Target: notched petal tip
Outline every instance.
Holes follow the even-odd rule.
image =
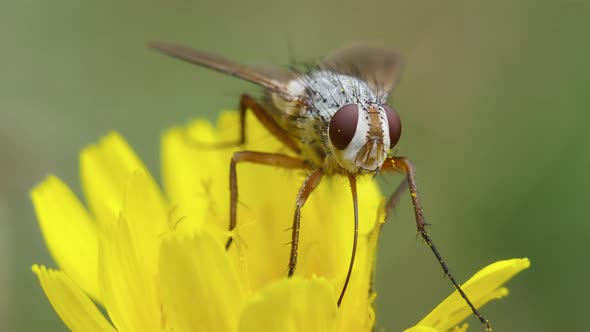
[[[33,264],[31,267],[32,272],[37,275],[41,274],[46,268],[45,266],[41,266],[37,264]]]
[[[203,149],[207,150],[209,148],[206,144],[215,144],[219,140],[217,131],[213,127],[209,121],[201,120],[196,120],[185,126],[187,127],[177,128],[169,132],[177,133],[182,140],[184,144],[188,145],[198,150]]]
[[[146,169],[142,162],[122,136],[116,132],[111,132],[103,137],[97,144],[90,145],[83,149],[80,155],[80,171],[83,190],[87,200],[90,209],[100,223],[111,224],[116,222],[118,218],[118,214],[121,204],[124,190],[124,186],[130,175],[138,169]]]
[[[97,272],[98,241],[95,223],[79,200],[66,184],[54,175],[50,175],[31,191],[31,197],[41,231],[51,255],[59,266],[70,275],[73,280],[95,299],[99,299]]]

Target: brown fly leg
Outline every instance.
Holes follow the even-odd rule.
[[[310,169],[311,167],[307,161],[281,154],[257,152],[253,151],[239,151],[234,154],[230,163],[230,217],[229,228],[230,232],[234,230],[237,224],[238,183],[237,180],[237,163],[250,163],[273,166],[281,168],[292,169]],[[226,244],[226,249],[229,249],[233,239],[231,235]]]
[[[404,180],[400,183],[396,189],[391,195],[387,201],[385,205],[385,213],[384,220],[388,220],[390,215],[392,214],[394,210],[397,206],[402,196],[408,188],[408,184],[406,178],[404,178]]]
[[[250,109],[256,118],[270,133],[296,154],[300,154],[301,150],[292,136],[277,123],[263,106],[250,96],[246,94],[242,94],[240,98],[239,107],[240,129],[239,140],[237,141],[222,142],[216,143],[204,143],[196,141],[191,137],[187,131],[184,131],[184,137],[186,142],[190,145],[200,149],[207,148],[215,149],[218,148],[227,148],[234,147],[238,145],[242,145],[246,143],[246,111]]]
[[[492,331],[491,323],[480,314],[450,272],[448,267],[426,230],[426,224],[421,203],[418,195],[414,167],[408,159],[403,157],[390,157],[392,158],[387,158],[383,164],[381,171],[386,172],[400,172],[405,174],[411,197],[415,213],[416,223],[418,231],[435,256],[442,268],[445,274],[451,280],[452,284],[468,305],[472,311],[487,331]]]
[[[288,276],[290,277],[294,274],[297,262],[298,249],[301,215],[301,209],[304,205],[310,195],[320,182],[323,175],[322,169],[316,169],[307,176],[302,185],[297,195],[296,206],[293,220],[291,248],[288,271]]]
[[[253,98],[246,94],[242,94],[240,98],[240,144],[244,144],[246,141],[246,112],[249,108],[260,123],[275,137],[279,140],[292,151],[297,154],[301,153],[300,149],[293,137],[275,121],[265,108],[261,105]]]
[[[288,272],[288,276],[291,277],[294,273],[297,265],[299,237],[301,217],[301,210],[302,208],[313,191],[319,184],[323,176],[323,172],[322,169],[316,169],[307,176],[298,193],[296,203],[296,207],[293,220],[291,248]],[[356,179],[353,175],[348,175],[352,194],[352,198],[354,210],[354,232],[352,253],[345,281],[339,297],[337,301],[337,305],[340,306],[352,273],[355,258],[358,239],[358,203]]]

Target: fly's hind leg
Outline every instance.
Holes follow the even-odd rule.
[[[300,154],[300,149],[292,136],[278,124],[265,108],[252,97],[246,94],[242,94],[240,98],[239,107],[240,131],[239,140],[231,142],[207,143],[203,143],[196,141],[185,131],[185,139],[190,145],[200,149],[205,148],[224,148],[233,147],[237,145],[242,145],[246,143],[246,112],[250,109],[256,118],[270,133],[296,154]]]
[[[240,98],[240,129],[241,133],[240,140],[240,144],[244,144],[246,141],[246,112],[249,108],[261,124],[274,136],[292,151],[297,154],[302,153],[296,142],[290,134],[277,123],[264,107],[253,98],[246,94],[242,94]]]

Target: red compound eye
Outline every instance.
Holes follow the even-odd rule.
[[[357,104],[350,104],[342,107],[335,113],[330,122],[329,129],[329,137],[332,144],[336,149],[343,150],[350,144],[355,134],[358,120],[359,109]]]
[[[389,129],[390,143],[390,149],[394,147],[398,142],[401,135],[401,121],[397,112],[387,105],[382,105],[387,117]]]

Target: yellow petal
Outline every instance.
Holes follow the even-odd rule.
[[[456,326],[451,332],[466,332],[469,326],[467,323],[464,323],[464,324],[460,326]]]
[[[60,271],[50,270],[43,266],[34,265],[32,269],[39,279],[42,287],[53,307],[64,323],[71,331],[78,332],[116,332],[116,331],[95,305],[73,281],[64,273]]]
[[[229,223],[229,166],[233,153],[245,147],[217,148],[208,144],[237,142],[239,135],[239,117],[237,112],[225,112],[220,115],[216,129],[205,121],[195,121],[185,128],[178,128],[168,131],[163,138],[163,177],[166,190],[172,201],[177,204],[174,214],[180,229],[188,225],[190,230],[198,229],[204,222],[220,231],[219,239],[226,240]],[[290,227],[294,205],[294,198],[300,184],[300,177],[296,171],[279,170],[275,167],[247,164],[239,164],[238,171],[239,197],[237,234],[239,238],[230,252],[243,268],[239,277],[254,290],[259,288],[270,281],[284,276],[289,249],[284,243],[289,241],[290,235],[284,230]],[[246,147],[258,151],[281,152],[280,146],[257,121],[248,112],[247,129],[248,143]],[[235,254],[240,242],[249,249],[240,251],[238,259]],[[276,145],[272,150],[262,150],[258,147],[272,145],[274,141]],[[262,180],[264,181],[264,192],[260,191]]]
[[[325,178],[318,188],[311,196],[302,212],[303,218],[301,229],[300,258],[299,274],[307,276],[314,274],[320,275],[330,279],[344,279],[351,258],[354,233],[354,218],[352,197],[347,177],[336,176],[332,178]],[[379,206],[383,199],[374,181],[369,177],[358,177],[359,219],[359,243],[357,251],[358,258],[355,262],[355,270],[362,271],[368,271],[372,269],[372,260],[359,257],[365,255],[361,250],[367,246],[366,240],[378,221],[382,221],[383,217],[379,215],[380,210]],[[367,295],[368,284],[362,292]]]
[[[188,136],[189,129],[181,128],[175,128],[168,131],[162,136],[162,171],[164,188],[171,202],[175,203],[172,223],[179,227],[191,230],[200,227],[205,220],[212,225],[217,224],[220,229],[227,229],[228,225],[229,205],[229,192],[228,188],[229,166],[232,149],[206,148],[206,144],[212,141],[215,134],[210,124],[204,121],[196,121],[190,127],[199,135]],[[197,146],[200,143],[204,144],[205,148]]]
[[[80,162],[82,186],[91,211],[96,216],[98,223],[111,225],[118,222],[118,215],[122,205],[125,185],[131,174],[133,174],[136,170],[145,168],[140,160],[125,141],[119,134],[113,132],[104,137],[98,144],[86,147],[81,153]]]
[[[237,276],[221,243],[207,232],[202,231],[189,238],[181,238],[174,236],[167,237],[162,243],[159,268],[160,272],[162,301],[164,320],[169,328],[176,332],[211,331],[235,331],[243,301],[243,292]]]
[[[461,287],[468,296],[476,308],[480,308],[488,302],[494,299],[502,298],[508,294],[507,288],[500,287],[518,273],[530,266],[530,261],[526,258],[520,259],[513,259],[501,261],[489,265],[478,272]],[[473,313],[471,311],[456,290],[440,304],[417,325],[432,327],[439,331],[445,331],[449,330]]]
[[[239,332],[255,332],[260,331],[275,332],[293,332],[300,331],[319,332],[336,331],[337,306],[334,301],[335,295],[329,282],[323,279],[316,279],[306,280],[296,277],[286,279],[282,279],[265,288],[247,303],[242,314],[239,328]]]
[[[418,325],[404,331],[407,332],[446,332],[444,331],[440,331],[434,328],[426,326],[420,326]],[[451,332],[466,332],[469,325],[466,323],[460,326],[457,326],[451,330],[448,331]]]
[[[445,331],[440,331],[431,327],[418,325],[404,331],[407,332],[443,332]]]
[[[379,222],[373,222],[373,228],[369,234],[360,234],[355,263],[352,275],[349,284],[338,312],[338,331],[373,331],[375,319],[374,302],[376,295],[374,292],[370,292],[371,285],[373,281],[373,269],[375,265],[376,250],[379,233],[381,226],[384,221],[384,210],[378,207],[376,219]],[[340,291],[343,286],[345,276],[345,272],[341,272],[340,278],[336,278],[335,287]]]
[[[173,128],[164,134],[162,140],[162,164],[164,188],[171,201],[177,204],[176,215],[182,219],[183,226],[187,222],[197,227],[205,220],[211,225],[215,225],[222,230],[227,230],[229,214],[229,165],[234,152],[245,149],[270,152],[286,152],[284,146],[269,133],[249,111],[247,115],[247,144],[241,148],[236,144],[221,148],[214,144],[237,143],[239,139],[240,120],[237,112],[221,112],[215,129],[209,122],[202,120],[194,121],[185,128]],[[254,165],[244,165],[239,167],[240,198],[249,197],[249,193],[241,190],[248,188],[248,181],[243,179],[250,176],[257,181],[268,172],[269,167]],[[245,205],[252,211],[262,211],[245,203],[239,213],[243,213]],[[296,192],[299,182],[299,178],[291,181]],[[270,189],[263,197],[275,197]],[[260,196],[259,188],[254,181],[257,194]],[[289,212],[293,207],[294,201],[289,207]],[[283,173],[282,182],[286,178]]]
[[[151,275],[146,272],[142,257],[144,253],[138,252],[128,225],[123,216],[117,224],[104,227],[104,231],[100,239],[99,262],[99,279],[105,307],[113,323],[119,331],[139,331],[143,332],[160,331],[161,320],[159,300],[156,285],[156,275]]]
[[[163,136],[163,176],[166,190],[174,203],[178,203],[176,219],[182,219],[181,224],[194,224],[205,220],[221,230],[227,230],[229,215],[229,163],[236,148],[213,148],[207,144],[236,141],[239,136],[239,118],[237,112],[220,114],[216,130],[207,122],[197,121],[184,128],[173,129]],[[291,240],[290,232],[295,204],[295,197],[303,180],[304,172],[297,170],[285,170],[270,166],[250,164],[240,164],[237,169],[239,194],[237,235],[239,239],[235,242],[242,268],[241,279],[254,290],[285,276],[285,266],[288,262],[290,247],[284,244]],[[315,274],[343,283],[349,263],[353,237],[353,207],[349,185],[345,176],[332,179],[325,179],[311,196],[303,209],[298,263],[296,274],[308,277]],[[374,227],[382,198],[378,188],[370,177],[360,177],[358,182],[360,217],[359,233],[361,238],[368,235]],[[247,112],[247,145],[242,148],[256,151],[288,153],[283,145],[268,133],[251,114]],[[372,259],[357,259],[357,268],[364,270],[371,269],[365,264],[372,264]],[[368,282],[360,282],[364,296],[366,302]],[[233,247],[229,254],[235,255],[236,251]]]
[[[41,230],[48,248],[56,262],[82,289],[95,299],[100,300],[99,294],[98,271],[98,243],[96,225],[81,203],[66,185],[55,176],[50,176],[32,190],[31,196]]]
[[[140,261],[140,265],[143,270],[142,274],[155,275],[157,270],[159,250],[159,243],[162,237],[168,230],[168,211],[166,205],[159,189],[157,185],[154,181],[144,170],[140,169],[133,173],[127,183],[122,213],[128,225],[130,232],[131,242],[135,247],[134,251],[141,254],[137,257]]]

